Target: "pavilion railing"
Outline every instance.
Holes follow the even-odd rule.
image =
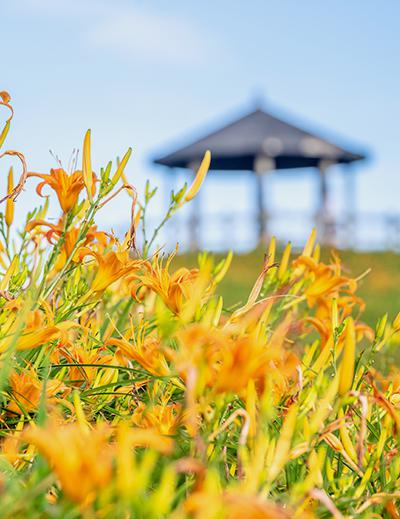
[[[295,211],[285,211],[272,213],[266,217],[266,223],[269,235],[275,235],[280,242],[291,241],[295,247],[300,247],[304,244],[311,229],[317,225],[319,240],[335,247],[344,249],[348,248],[358,250],[387,250],[400,251],[400,214],[359,213],[355,215],[341,215],[329,217],[322,223],[315,214]],[[198,247],[215,251],[223,251],[231,249],[238,251],[246,251],[254,249],[258,243],[258,231],[259,221],[256,214],[246,213],[217,213],[213,214],[203,214],[197,224],[197,229],[193,229],[193,221],[189,215],[181,216],[176,215],[167,225],[156,241],[171,251],[178,242],[181,251],[189,250],[194,233],[197,237]],[[158,223],[155,219],[149,221],[150,226]]]

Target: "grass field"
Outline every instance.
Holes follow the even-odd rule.
[[[364,319],[369,325],[374,326],[376,322],[386,311],[391,319],[400,309],[400,255],[392,252],[373,252],[363,253],[351,251],[341,251],[340,256],[343,260],[344,267],[347,273],[351,273],[353,277],[357,277],[369,269],[372,271],[360,281],[359,295],[366,301],[366,309],[364,315]],[[263,251],[257,250],[250,253],[234,256],[229,272],[221,284],[219,289],[227,306],[246,300],[250,290],[261,268],[263,259]],[[195,254],[185,254],[176,258],[175,265],[180,266],[184,264],[192,266],[196,264],[197,259]],[[322,253],[324,258],[328,258],[329,250]]]

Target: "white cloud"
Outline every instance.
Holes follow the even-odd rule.
[[[155,7],[132,5],[119,0],[21,0],[13,6],[21,15],[37,14],[44,15],[54,18],[62,18],[71,20],[78,32],[83,30],[82,37],[84,42],[92,48],[113,52],[122,56],[127,56],[136,61],[150,62],[155,64],[180,65],[197,65],[206,62],[207,58],[211,53],[215,55],[215,49],[220,47],[215,40],[214,35],[211,35],[193,19],[186,18],[178,14],[166,14]]]
[[[197,26],[190,21],[170,15],[166,16],[146,9],[128,8],[130,9],[113,10],[93,27],[89,31],[88,40],[94,47],[112,50],[120,54],[130,56],[136,59],[169,64],[197,64],[205,61],[209,50],[209,40]]]

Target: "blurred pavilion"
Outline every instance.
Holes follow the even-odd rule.
[[[268,238],[268,209],[265,204],[263,186],[266,174],[274,171],[295,170],[299,174],[312,171],[316,172],[315,178],[318,185],[315,218],[315,224],[319,230],[320,239],[324,242],[333,242],[335,223],[332,215],[328,213],[328,201],[329,197],[327,177],[331,166],[340,164],[344,166],[346,178],[345,198],[350,208],[354,203],[354,172],[348,165],[366,158],[365,154],[341,147],[317,134],[306,130],[283,120],[260,108],[225,125],[190,144],[154,160],[155,164],[163,165],[173,171],[177,168],[189,169],[191,176],[196,171],[207,148],[211,151],[212,157],[210,170],[224,173],[227,182],[231,182],[235,172],[249,171],[249,182],[256,182],[257,229],[259,242],[264,243]],[[202,214],[199,197],[193,207],[189,222],[190,248],[195,251],[198,247],[198,232],[201,222]]]

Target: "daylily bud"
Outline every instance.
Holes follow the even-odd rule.
[[[292,405],[289,409],[283,422],[280,432],[280,435],[276,447],[273,461],[269,468],[268,475],[268,481],[271,482],[277,477],[289,459],[290,448],[294,431],[296,426],[296,422],[298,409],[297,405]]]
[[[313,260],[317,263],[318,263],[320,259],[320,255],[321,249],[319,242],[315,247],[314,252],[312,256]]]
[[[344,351],[340,368],[339,383],[339,394],[342,396],[346,394],[351,388],[353,382],[355,361],[356,339],[354,323],[353,319],[350,317],[347,321],[345,336]]]
[[[217,272],[214,278],[214,282],[218,284],[219,283],[220,283],[225,276],[229,268],[232,261],[233,256],[233,252],[229,250],[227,257],[222,261],[221,266]]]
[[[375,346],[374,344],[375,351],[380,351],[384,346],[387,339],[387,335],[386,330],[388,318],[388,314],[386,313],[383,317],[378,320],[378,322],[376,326],[375,337]]]
[[[18,268],[19,260],[19,256],[15,255],[11,263],[3,277],[0,283],[0,290],[3,291],[7,289],[10,281],[12,277],[16,272]]]
[[[134,219],[134,223],[135,229],[137,228],[140,222],[140,221],[142,214],[142,207],[139,207],[135,215]]]
[[[86,188],[89,200],[92,201],[93,179],[93,175],[91,161],[91,145],[90,141],[91,133],[90,128],[85,135],[83,147],[82,170],[84,183]]]
[[[338,416],[340,419],[340,425],[339,430],[341,441],[346,452],[353,461],[357,463],[357,454],[352,442],[349,434],[347,428],[345,421],[345,417],[342,409],[340,409]]]
[[[388,314],[386,313],[381,319],[380,318],[376,327],[376,337],[377,339],[381,339],[383,337],[385,329],[387,322]]]
[[[335,331],[339,324],[338,313],[338,311],[337,298],[333,298],[332,303],[332,330]]]
[[[14,218],[14,206],[15,202],[14,201],[11,197],[7,199],[6,205],[5,218],[6,224],[9,228],[11,226]],[[7,193],[9,196],[12,192],[14,187],[13,180],[13,169],[11,166],[8,174]]]
[[[272,236],[269,244],[268,253],[268,261],[269,265],[272,265],[274,263],[276,250],[276,237],[274,236]]]
[[[282,280],[287,269],[291,251],[291,242],[288,242],[287,246],[285,248],[279,268],[278,275],[278,279]]]
[[[321,463],[318,456],[317,452],[313,449],[310,454],[309,458],[307,462],[311,479],[315,485],[320,487],[323,486],[323,478],[321,470]]]
[[[221,314],[223,307],[223,298],[220,296],[218,300],[217,306],[216,306],[212,323],[214,325],[212,326],[217,326],[219,322],[221,315]]]
[[[316,238],[316,230],[317,229],[313,228],[303,250],[303,256],[310,257],[311,257]]]
[[[152,497],[153,508],[159,517],[170,515],[168,513],[170,510],[174,497],[176,481],[177,476],[175,471],[172,467],[168,466],[164,469],[162,474],[158,488],[153,492]]]
[[[113,186],[117,184],[118,180],[120,179],[124,172],[124,170],[132,152],[132,148],[129,148],[128,150],[122,159],[119,163],[116,171],[111,180],[111,183]]]
[[[205,153],[204,157],[198,170],[195,178],[192,184],[186,193],[184,201],[187,202],[193,199],[197,194],[205,178],[210,166],[211,160],[211,154],[208,149]]]
[[[3,144],[7,136],[10,126],[10,121],[8,120],[5,124],[1,133],[0,134],[0,149]]]
[[[335,476],[335,472],[332,466],[332,463],[330,458],[328,457],[326,460],[325,467],[326,475],[328,480],[331,484],[334,483]]]
[[[400,311],[395,318],[393,322],[393,329],[396,331],[400,330]]]

